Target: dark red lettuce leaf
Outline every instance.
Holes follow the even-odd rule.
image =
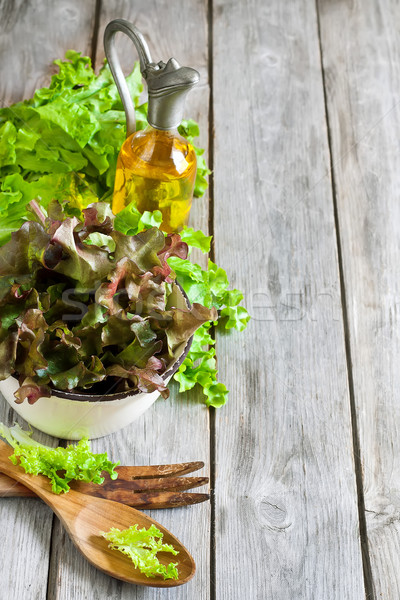
[[[189,339],[194,332],[204,323],[208,321],[213,321],[217,320],[217,312],[215,308],[209,309],[200,304],[193,303],[192,308],[186,310],[178,309],[171,311],[171,321],[166,330],[169,347],[172,353],[179,344]]]
[[[51,390],[48,386],[44,385],[40,385],[28,377],[24,377],[19,380],[20,387],[14,394],[16,403],[20,404],[26,399],[29,404],[33,404],[41,397],[51,397]]]
[[[0,378],[1,380],[5,379],[11,375],[14,371],[18,340],[18,331],[11,331],[0,343]]]
[[[104,203],[98,203],[98,205],[93,205],[83,210],[84,218],[84,222],[83,235],[80,239],[85,239],[90,233],[97,232],[108,236],[113,230],[113,224],[114,216],[109,205]]]
[[[103,347],[109,346],[128,345],[135,339],[135,334],[132,328],[136,324],[126,316],[125,312],[121,312],[121,314],[117,315],[112,314],[102,329],[102,334],[101,338]]]
[[[100,389],[101,385],[115,384],[115,378],[120,379],[124,389],[137,389],[144,392],[158,391],[167,398],[168,392],[162,376],[170,364],[177,359],[181,348],[197,327],[207,320],[216,318],[215,312],[197,304],[190,310],[181,298],[178,309],[171,304],[180,298],[176,284],[166,285],[166,279],[174,279],[166,260],[171,256],[187,257],[187,246],[176,233],[166,237],[156,227],[134,236],[127,236],[113,229],[114,218],[108,205],[99,203],[84,210],[84,221],[64,215],[63,208],[52,201],[46,217],[38,204],[32,207],[36,221],[27,222],[0,251],[0,379],[13,374],[19,377],[20,388],[16,394],[17,403],[26,400],[31,404],[42,396],[49,396],[52,388],[86,391]],[[113,244],[97,246],[89,236],[101,233],[113,240]]]
[[[146,367],[142,369],[133,366],[131,369],[126,369],[119,365],[115,364],[107,368],[107,375],[123,378],[128,380],[142,392],[150,393],[158,390],[164,398],[168,398],[169,394],[169,391],[163,378],[154,369]]]
[[[157,317],[158,313],[165,311],[166,302],[165,301],[165,286],[163,282],[159,282],[154,279],[154,275],[150,272],[145,272],[139,279],[139,290],[137,298],[131,299],[129,306],[129,312],[137,315]]]
[[[51,246],[62,248],[62,255],[58,263],[53,266],[47,263],[48,267],[54,269],[57,273],[61,273],[69,277],[75,284],[77,290],[94,290],[109,273],[112,262],[107,251],[96,246],[84,244],[74,230],[81,223],[76,217],[68,218],[62,222],[55,232],[51,240]]]
[[[73,367],[65,371],[60,372],[56,374],[50,375],[50,379],[55,387],[62,390],[72,390],[76,388],[86,388],[90,387],[94,384],[104,380],[106,376],[106,372],[103,365],[98,357],[93,356],[88,367],[81,361]]]
[[[0,276],[10,276],[15,277],[21,275],[32,275],[33,272],[42,265],[44,252],[50,240],[50,236],[39,223],[28,221],[22,225],[18,231],[12,233],[11,240],[0,249]]]
[[[136,339],[115,356],[116,363],[120,364],[127,369],[131,368],[133,366],[137,366],[140,368],[144,368],[150,358],[161,351],[163,347],[163,340],[157,340],[150,343],[145,346],[141,346],[137,339]]]
[[[35,377],[38,370],[47,369],[48,363],[42,352],[42,346],[45,339],[45,333],[47,324],[40,309],[28,309],[22,319],[17,318],[18,330],[18,350],[15,362],[15,368],[17,372],[22,373],[27,377]]]
[[[161,262],[157,256],[164,246],[164,235],[158,228],[151,228],[134,236],[128,236],[118,231],[114,231],[111,236],[116,243],[115,256],[116,262],[122,258],[128,257],[136,264],[139,270],[143,273],[147,271],[151,271],[155,266],[161,266]]]
[[[153,271],[156,275],[161,275],[165,280],[170,281],[170,275],[172,271],[171,267],[167,264],[167,259],[173,255],[182,259],[186,259],[188,254],[188,245],[180,239],[179,234],[174,234],[170,233],[165,238],[165,243],[163,249],[157,254],[162,266],[156,266]]]
[[[125,297],[127,296],[129,300],[138,297],[140,288],[139,284],[140,280],[138,277],[140,271],[135,263],[127,257],[119,259],[109,277],[110,283],[103,283],[97,288],[95,298],[97,303],[107,308],[111,315],[115,314],[123,309],[119,301],[118,292]]]

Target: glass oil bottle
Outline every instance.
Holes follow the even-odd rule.
[[[191,206],[197,166],[194,148],[176,130],[182,119],[185,98],[188,91],[199,82],[199,73],[190,67],[181,67],[173,57],[167,62],[153,63],[146,43],[141,33],[128,21],[117,19],[107,26],[104,39],[106,55],[126,112],[128,136],[120,149],[117,165],[112,209],[115,215],[133,201],[139,212],[160,210],[163,218],[161,228],[168,233],[181,230],[187,223]],[[148,93],[148,128],[135,132],[136,125],[134,107],[119,63],[114,44],[114,37],[117,30],[126,33],[134,43],[139,53],[141,72],[147,83]]]

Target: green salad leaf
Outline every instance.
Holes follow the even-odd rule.
[[[191,263],[178,257],[172,257],[167,260],[176,274],[179,281],[186,292],[191,302],[200,302],[208,307],[212,306],[219,310],[219,326],[228,329],[235,328],[239,331],[243,331],[247,326],[250,316],[245,308],[239,305],[243,298],[243,294],[237,289],[229,290],[229,282],[225,271],[209,259],[207,270],[203,270],[199,265]],[[193,388],[196,383],[200,384],[206,397],[205,405],[217,407],[222,406],[226,401],[228,391],[223,383],[217,381],[217,371],[215,355],[214,342],[209,332],[212,323],[206,323],[196,331],[190,352],[174,377],[180,383],[180,393]]]
[[[210,251],[212,236],[208,236],[204,234],[201,230],[194,230],[193,228],[185,227],[180,233],[181,239],[188,244],[189,247],[193,248],[197,248],[207,255]]]
[[[228,330],[234,328],[239,331],[243,331],[247,327],[250,317],[245,307],[239,304],[243,301],[243,295],[241,291],[236,289],[229,289],[229,282],[226,272],[210,260],[206,270],[184,257],[176,256],[170,256],[167,261],[175,273],[179,282],[187,294],[191,302],[200,303],[209,308],[214,307],[219,311],[219,317],[213,324]],[[202,388],[207,406],[219,407],[225,404],[228,395],[228,391],[225,385],[217,380],[216,352],[214,347],[215,341],[211,335],[213,322],[209,321],[200,326],[195,332],[191,348],[186,358],[173,378],[180,384],[179,391],[184,392],[194,388],[196,384]],[[133,235],[146,228],[146,223],[141,219],[141,215],[134,206],[129,205],[115,217],[115,227],[124,232],[128,232]],[[210,250],[212,236],[207,236],[201,231],[186,227],[180,233],[180,237],[190,248],[197,248],[207,254]],[[148,214],[158,219],[157,211]],[[155,223],[151,218],[146,217],[149,223]]]
[[[64,204],[64,215],[80,218],[83,209],[93,202],[111,200],[118,152],[125,138],[125,113],[107,63],[96,76],[89,59],[70,49],[66,54],[66,60],[56,60],[60,71],[53,76],[49,87],[37,90],[33,98],[0,110],[0,246],[9,240],[12,233],[30,216],[27,207],[33,198],[37,198],[43,211],[49,208],[53,198]],[[229,290],[229,284],[225,271],[210,261],[206,271],[180,255],[166,261],[176,269],[179,281],[191,300],[219,310],[218,328],[244,330],[250,318],[245,308],[241,305],[242,295],[238,290]],[[220,406],[225,402],[228,393],[224,385],[217,381],[214,341],[210,334],[211,323],[207,323],[195,332],[192,349],[176,375],[181,392],[198,384],[203,388],[207,405]],[[92,272],[90,244],[111,254],[115,242],[105,231],[92,232],[85,241],[85,254],[76,253],[65,231],[60,242],[77,272],[86,278]],[[132,203],[115,217],[114,228],[131,237],[162,222],[160,211],[140,213]],[[199,135],[199,125],[189,118],[181,123],[178,131],[194,146],[197,157],[197,173],[194,194],[202,197],[208,185],[207,177],[210,173],[204,158],[204,150],[195,146],[194,141]],[[127,80],[135,106],[138,131],[146,126],[147,104],[138,105],[143,83],[137,63]],[[15,358],[16,344],[15,331],[6,336],[0,335],[0,376],[6,376]],[[77,380],[89,381],[103,375],[97,364],[72,365],[64,381],[68,385]],[[181,238],[190,248],[197,248],[206,253],[210,252],[211,236],[186,227],[181,233]],[[94,312],[91,308],[86,317],[90,322],[90,329],[85,330],[83,346],[87,352],[100,350],[98,332],[93,322]],[[18,299],[14,298],[7,309],[3,306],[2,327],[17,317]],[[49,315],[60,316],[65,307],[59,298]],[[40,260],[40,247],[21,260]],[[28,380],[24,389],[28,398],[32,391]],[[134,378],[134,374],[121,365],[125,375]],[[54,296],[58,288],[55,284],[49,287]],[[32,294],[26,300],[36,306]],[[37,336],[33,348],[39,348],[40,342]],[[129,352],[134,356],[134,347]]]
[[[110,200],[113,189],[117,157],[121,146],[126,136],[125,115],[121,101],[107,63],[96,76],[92,68],[90,59],[70,49],[66,54],[66,60],[55,60],[60,71],[53,76],[49,87],[37,90],[33,98],[0,109],[0,245],[9,240],[11,232],[19,228],[26,216],[26,206],[34,198],[38,198],[45,209],[53,198],[63,202],[69,201],[70,210],[81,209],[98,200]],[[139,105],[139,98],[143,88],[139,65],[138,62],[126,80],[135,105],[137,129],[143,129],[146,125],[147,104]],[[208,168],[205,163],[202,150],[194,147],[199,161],[194,193],[198,196],[203,195],[207,185]],[[180,128],[181,133],[192,142],[198,134],[198,125],[193,121],[184,121]],[[149,224],[143,216],[143,223]]]
[[[163,565],[159,560],[157,556],[158,552],[166,552],[176,555],[179,553],[172,545],[168,544],[162,543],[163,535],[159,529],[153,524],[147,529],[143,528],[140,530],[136,524],[123,531],[116,528],[111,528],[109,532],[98,532],[109,542],[109,547],[125,554],[131,559],[135,567],[148,577],[160,576],[164,579],[178,579],[177,563],[172,562],[167,565]]]
[[[69,445],[65,448],[61,447],[54,448],[43,445],[31,438],[32,433],[22,430],[17,423],[11,429],[0,422],[0,435],[14,448],[14,452],[10,457],[11,462],[16,465],[20,465],[27,473],[35,475],[42,474],[50,479],[53,493],[68,492],[70,488],[68,484],[73,480],[102,484],[105,478],[101,475],[103,471],[107,472],[114,481],[118,476],[114,469],[119,463],[112,463],[108,458],[106,453],[98,454],[92,453],[88,439],[84,438],[76,445]]]
[[[204,149],[199,148],[195,145],[193,140],[198,137],[200,133],[198,124],[194,120],[191,119],[187,120],[183,120],[178,128],[179,133],[187,139],[192,145],[195,151],[197,158],[197,171],[194,192],[194,196],[202,197],[208,187],[208,175],[212,173],[208,168],[204,156]]]

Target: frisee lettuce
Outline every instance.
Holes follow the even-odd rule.
[[[66,54],[66,60],[55,61],[60,71],[53,76],[49,88],[38,89],[33,98],[0,110],[0,245],[4,244],[27,217],[26,207],[32,198],[38,198],[42,208],[46,208],[53,197],[65,203],[65,214],[80,217],[82,209],[92,202],[111,199],[117,156],[125,137],[125,113],[107,64],[95,75],[89,59],[70,49]],[[218,326],[241,331],[246,327],[250,317],[244,307],[240,305],[242,294],[237,290],[228,290],[228,281],[225,271],[210,261],[206,271],[184,259],[179,265],[181,285],[192,299],[204,298],[220,311]],[[208,405],[219,406],[225,403],[228,392],[225,386],[217,380],[214,341],[209,333],[211,323],[200,328],[196,333],[191,351],[175,377],[180,382],[180,391],[189,390],[197,384],[202,386]],[[129,205],[115,217],[115,228],[128,235],[134,235],[143,230],[161,225],[160,211],[140,213],[134,205]],[[197,173],[194,194],[201,197],[208,186],[207,177],[210,173],[203,155],[204,151],[194,145],[194,140],[199,134],[199,125],[189,118],[181,123],[178,130],[194,146],[197,157]],[[139,67],[137,63],[127,80],[136,109],[137,130],[146,127],[146,104],[139,105],[139,96],[143,89]],[[181,233],[182,241],[206,253],[210,250],[211,237],[187,227]]]
[[[225,271],[209,259],[207,269],[203,270],[199,265],[178,257],[169,257],[168,263],[176,274],[178,280],[187,294],[191,302],[199,302],[208,308],[215,307],[219,312],[219,319],[214,324],[222,328],[229,329],[234,328],[241,332],[247,327],[250,317],[246,309],[240,304],[243,299],[242,291],[236,289],[230,290],[228,278]],[[197,329],[188,355],[173,378],[180,384],[179,391],[184,392],[190,390],[197,384],[202,388],[207,406],[220,407],[226,402],[228,391],[225,385],[217,380],[216,352],[214,347],[215,341],[210,333],[213,323],[207,322]],[[150,226],[158,226],[161,222],[161,213],[157,211],[141,215],[135,206],[131,204],[121,211],[115,218],[114,224],[115,228],[130,235],[135,235],[140,231]],[[206,254],[210,251],[212,236],[206,236],[202,231],[187,227],[180,232],[181,241],[186,242],[189,248],[197,248]]]
[[[53,76],[49,87],[36,90],[33,98],[0,109],[0,245],[10,238],[11,232],[19,228],[26,216],[26,205],[34,198],[38,198],[45,208],[53,198],[62,201],[68,200],[71,210],[80,209],[97,200],[109,200],[112,194],[117,157],[121,146],[126,136],[125,115],[119,95],[107,63],[96,76],[91,66],[90,58],[81,56],[79,52],[69,50],[66,54],[66,60],[55,60],[60,71]],[[135,105],[137,129],[142,129],[146,126],[147,103],[139,105],[139,98],[143,88],[139,66],[137,62],[132,72],[126,79]],[[209,172],[204,160],[202,149],[194,147],[199,161],[194,191],[195,196],[202,196],[207,188],[207,176]],[[191,143],[199,133],[198,124],[191,120],[182,122],[179,130]]]
[[[118,476],[114,469],[119,463],[112,463],[108,458],[106,453],[96,454],[91,452],[90,443],[87,438],[81,439],[77,445],[70,445],[65,448],[61,447],[54,448],[46,446],[32,439],[32,432],[25,431],[17,424],[10,428],[0,422],[0,435],[14,448],[14,452],[10,457],[11,462],[16,465],[20,465],[27,473],[35,475],[42,474],[50,479],[52,487],[52,491],[56,494],[69,491],[69,482],[73,480],[102,484],[105,478],[101,476],[103,471],[107,472],[114,481]]]
[[[106,540],[110,542],[109,547],[113,549],[118,550],[128,556],[132,561],[135,567],[148,577],[162,576],[165,579],[178,579],[177,563],[170,563],[166,566],[161,563],[157,557],[157,552],[169,552],[176,556],[179,552],[171,545],[162,543],[163,535],[159,529],[153,524],[147,529],[145,528],[140,529],[136,524],[123,531],[116,528],[111,528],[109,532],[99,532]]]
[[[243,331],[247,326],[250,317],[245,307],[239,305],[243,298],[243,294],[237,289],[229,290],[229,282],[225,271],[209,259],[207,270],[203,270],[199,265],[191,263],[178,257],[170,257],[168,261],[189,298],[190,302],[198,302],[200,297],[203,304],[208,307],[212,306],[219,310],[219,319],[217,324],[221,327],[227,329],[235,328],[239,331]],[[205,323],[195,333],[190,352],[174,377],[180,384],[179,392],[183,392],[193,388],[197,383],[201,386],[206,397],[205,404],[209,406],[217,407],[221,406],[226,402],[228,391],[224,384],[217,381],[216,352],[213,346],[215,342],[210,333],[211,323]]]

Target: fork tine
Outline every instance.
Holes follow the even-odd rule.
[[[209,482],[209,477],[167,477],[165,478],[145,479],[132,481],[132,483],[138,484],[138,489],[145,491],[155,491],[159,490],[170,491],[181,491],[205,485]]]
[[[118,478],[126,480],[168,477],[172,475],[184,475],[200,469],[204,467],[204,462],[200,461],[194,461],[196,462],[191,462],[172,464],[145,466],[119,466],[115,469],[118,473]]]
[[[192,493],[158,492],[151,492],[149,493],[143,493],[133,494],[134,502],[130,505],[140,509],[151,509],[172,508],[189,505],[200,503],[210,499],[210,495],[205,493]]]
[[[130,493],[135,493],[155,491],[181,491],[201,486],[206,484],[210,481],[208,477],[167,477],[163,478],[158,478],[136,479],[130,481],[122,480],[107,481],[101,486],[104,491],[108,492],[112,492],[116,490],[125,490]],[[88,485],[83,482],[71,482],[71,487],[76,490],[85,493]]]
[[[86,485],[86,490],[79,490],[91,495],[101,497],[124,503],[137,508],[170,508],[194,504],[203,502],[209,499],[209,494],[203,493],[180,493],[176,491],[178,489],[188,489],[188,487],[175,488],[174,492],[167,488],[157,491],[153,491],[154,488],[136,492],[131,489],[131,484],[138,481],[120,481],[118,488],[113,486],[119,481],[117,480],[106,489],[106,484],[102,485],[79,483],[82,488]],[[0,474],[0,497],[36,497],[32,491],[2,474]],[[179,481],[191,480],[191,484],[202,485],[208,482],[208,478],[202,478],[180,478],[160,479],[167,485],[172,481]],[[151,484],[160,480],[149,479],[144,482]],[[73,482],[71,487],[76,486]]]

